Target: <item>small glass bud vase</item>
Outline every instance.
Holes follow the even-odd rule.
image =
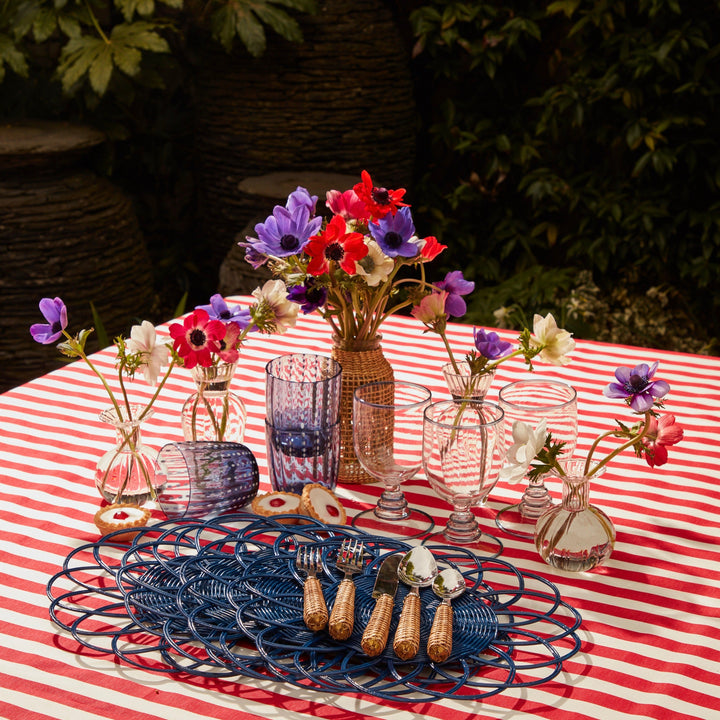
[[[153,413],[148,411],[141,420],[136,419],[142,414],[144,407],[134,404],[130,408],[132,420],[120,419],[114,407],[103,411],[99,416],[102,421],[112,426],[116,430],[117,442],[115,447],[104,454],[98,462],[95,475],[96,486],[102,497],[110,503],[128,503],[142,505],[156,498],[158,489],[155,480],[155,468],[156,452],[143,445],[141,435],[141,423]]]
[[[238,363],[224,363],[217,366],[205,367],[197,365],[190,371],[198,389],[184,403],[181,414],[183,434],[186,441],[221,441],[241,443],[243,441],[247,416],[247,412],[242,399],[229,390]]]
[[[610,557],[614,547],[616,532],[612,521],[601,509],[589,504],[589,479],[584,473],[584,460],[571,460],[566,463],[566,476],[560,476],[563,483],[563,496],[561,505],[554,506],[538,518],[535,528],[534,540],[541,557],[550,565],[564,571],[577,572],[592,570]],[[603,472],[603,468],[592,477],[597,477]]]
[[[447,363],[443,365],[442,372],[449,390],[454,400],[484,400],[495,376],[495,369],[482,373],[472,373],[469,364],[465,361],[455,363]]]

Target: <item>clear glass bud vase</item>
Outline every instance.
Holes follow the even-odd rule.
[[[473,374],[467,361],[462,361],[455,364],[447,363],[442,366],[442,372],[449,390],[454,400],[468,399],[475,400],[484,400],[495,376],[495,369],[479,374]]]
[[[589,503],[589,479],[584,473],[584,460],[571,460],[566,463],[566,476],[560,476],[563,483],[563,493],[562,504],[551,508],[538,518],[535,528],[535,545],[544,561],[562,571],[579,572],[591,570],[609,558],[613,550],[616,537],[614,525],[605,512]],[[592,477],[597,477],[603,472],[603,468]]]
[[[143,406],[133,405],[130,409],[132,420],[120,419],[114,407],[103,411],[99,416],[102,421],[112,426],[116,432],[116,446],[104,454],[98,462],[95,475],[96,486],[102,497],[110,503],[129,503],[141,505],[156,498],[158,489],[155,480],[155,468],[156,452],[142,444],[141,431],[141,423],[151,416],[151,412],[146,413],[142,420],[137,420],[144,410]]]
[[[241,398],[229,390],[237,365],[233,363],[208,367],[196,366],[190,370],[198,389],[185,402],[182,409],[182,425],[183,433],[185,441],[221,441],[241,443],[243,441],[247,416],[246,408]]]

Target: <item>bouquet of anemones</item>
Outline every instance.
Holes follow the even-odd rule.
[[[255,226],[256,237],[248,237],[241,244],[245,249],[246,260],[256,268],[265,265],[288,285],[288,299],[298,304],[305,314],[317,309],[330,324],[335,335],[341,340],[374,338],[386,317],[412,304],[417,296],[412,293],[400,294],[399,287],[403,284],[425,287],[424,265],[445,249],[432,235],[421,240],[417,235],[409,206],[403,200],[405,189],[391,190],[374,186],[369,173],[362,171],[362,181],[346,191],[329,190],[325,202],[332,216],[327,220],[316,214],[317,196],[311,196],[305,188],[299,187],[289,195],[285,206],[277,205],[267,219]],[[420,279],[403,277],[402,270],[409,266],[420,268]]]
[[[650,365],[642,363],[632,368],[620,367],[615,370],[616,381],[607,385],[603,392],[606,397],[623,399],[636,415],[642,415],[643,419],[630,427],[617,419],[617,427],[599,435],[592,444],[584,464],[583,476],[591,477],[606,466],[608,462],[625,450],[632,448],[638,457],[644,457],[650,467],[660,466],[668,461],[667,447],[677,444],[683,438],[684,432],[673,415],[660,415],[656,408],[663,408],[662,399],[670,392],[670,386],[666,381],[653,379],[658,366],[656,362]],[[547,423],[543,419],[535,429],[523,421],[516,421],[513,425],[513,443],[506,454],[506,463],[500,472],[500,479],[515,482],[525,477],[538,477],[554,471],[561,476],[567,475],[559,458],[564,443],[553,441],[552,434],[547,432]],[[599,445],[611,437],[623,441],[600,460],[593,463],[593,457]]]

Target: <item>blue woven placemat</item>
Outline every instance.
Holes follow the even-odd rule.
[[[441,564],[456,566],[464,575],[469,589],[453,602],[453,652],[446,663],[433,664],[424,649],[438,599],[430,589],[422,589],[421,649],[414,661],[402,662],[392,652],[392,636],[407,589],[401,584],[396,597],[390,640],[384,654],[371,659],[362,654],[359,640],[375,605],[371,595],[378,568],[388,554],[406,552],[411,546],[401,541],[369,535],[347,526],[330,526],[317,522],[289,526],[245,512],[208,521],[166,522],[140,530],[130,547],[113,542],[112,535],[72,551],[47,587],[51,618],[84,646],[100,653],[112,653],[129,663],[149,670],[215,677],[247,676],[281,681],[320,691],[364,693],[396,701],[434,700],[449,697],[477,700],[513,687],[537,685],[557,676],[565,660],[579,650],[580,615],[561,598],[555,586],[540,576],[522,571],[497,558],[479,558],[464,549],[429,546]],[[310,542],[321,550],[323,571],[319,575],[329,609],[343,574],[334,568],[339,546],[348,537],[362,539],[366,549],[364,570],[354,577],[356,592],[355,631],[346,642],[335,641],[325,632],[311,633],[302,621],[302,577],[295,568],[296,547]]]

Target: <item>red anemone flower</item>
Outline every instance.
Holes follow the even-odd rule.
[[[337,214],[331,220],[323,232],[310,238],[303,251],[311,258],[306,271],[313,276],[319,276],[329,271],[331,261],[337,264],[351,276],[356,273],[355,262],[366,256],[368,251],[362,234],[354,232],[348,233],[345,220]]]
[[[220,359],[227,363],[236,363],[239,357],[238,344],[238,340],[240,333],[240,326],[235,322],[230,322],[225,324],[225,336],[219,341],[220,349],[218,352]]]
[[[660,466],[666,463],[668,458],[667,446],[674,445],[682,440],[684,433],[683,427],[677,424],[673,415],[664,415],[658,419],[651,416],[648,421],[648,431],[643,440],[645,459],[650,467]]]
[[[405,189],[389,190],[385,188],[374,186],[370,175],[365,169],[361,173],[362,182],[356,184],[353,188],[356,194],[365,204],[371,216],[374,221],[384,217],[389,213],[396,214],[398,207],[409,207],[407,203],[401,202],[406,191]]]
[[[448,247],[447,246],[440,244],[435,236],[427,236],[421,251],[421,256],[427,260],[432,260]]]
[[[191,369],[198,364],[204,367],[212,366],[212,354],[221,351],[221,341],[225,337],[226,329],[225,324],[218,320],[210,320],[207,312],[198,308],[185,318],[182,325],[178,323],[172,324],[169,328],[170,334],[174,341],[173,347],[182,359],[185,367]]]

